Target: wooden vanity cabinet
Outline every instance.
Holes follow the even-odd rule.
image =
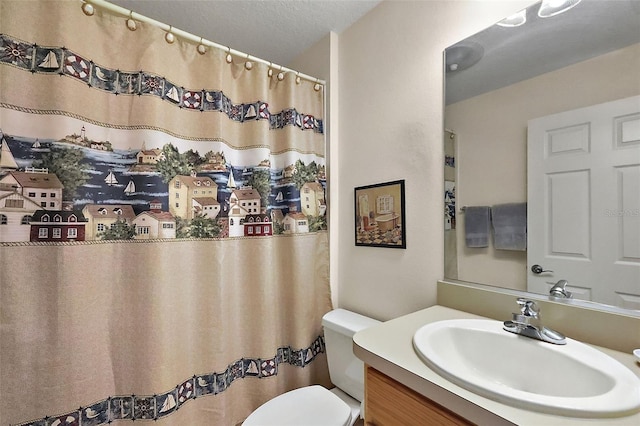
[[[399,426],[404,425],[408,426],[455,425],[474,425],[472,423],[382,373],[365,364],[365,426]]]

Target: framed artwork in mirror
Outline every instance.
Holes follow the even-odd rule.
[[[404,202],[405,195],[404,186],[404,180],[390,181],[366,186],[356,187],[354,192],[355,220],[355,246],[363,246],[398,248],[406,249],[405,207]]]

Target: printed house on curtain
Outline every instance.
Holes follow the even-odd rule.
[[[61,182],[55,174],[49,173],[48,169],[43,169],[27,168],[24,172],[16,171],[11,171],[0,180],[0,184],[6,184],[5,188],[9,189],[13,186],[16,192],[37,202],[43,208],[54,210],[62,210],[62,191],[64,187]]]
[[[267,215],[261,215],[261,198],[260,194],[257,190],[250,188],[233,190],[229,199],[229,214],[228,218],[229,224],[229,237],[249,236],[249,230],[253,232],[259,230],[254,225],[245,230],[245,223],[250,217],[253,223],[257,221],[262,222],[262,217]],[[262,235],[262,227],[259,235]]]
[[[30,242],[54,242],[81,241],[85,240],[86,220],[81,212],[71,211],[51,211],[39,210],[34,213],[31,220],[31,231]]]
[[[322,185],[318,182],[308,182],[303,185],[301,191],[301,204],[303,213],[308,216],[324,216],[326,209],[325,193]]]
[[[161,210],[161,202],[150,203],[150,210],[140,213],[133,221],[136,231],[135,239],[171,239],[176,238],[176,218],[169,212],[165,212]]]
[[[4,176],[0,175],[0,242],[19,241],[39,241],[37,230],[35,239],[31,224],[35,213],[44,209],[55,211],[62,210],[63,205],[62,196],[63,185],[55,174],[49,173],[47,169],[26,168],[25,171],[10,170]],[[2,140],[4,165],[7,164],[10,153],[9,149],[3,136]],[[48,239],[49,233],[45,238],[43,229],[43,239]]]
[[[169,212],[178,217],[189,220],[193,219],[194,215],[200,213],[212,219],[216,218],[220,210],[220,205],[216,200],[218,187],[210,177],[193,175],[187,176],[178,175],[169,181]]]
[[[102,233],[113,228],[118,221],[123,221],[127,224],[132,224],[136,216],[131,205],[123,204],[119,205],[90,204],[84,207],[82,211],[87,220],[87,239],[96,239]]]

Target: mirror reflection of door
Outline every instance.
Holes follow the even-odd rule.
[[[543,117],[528,122],[528,256],[529,268],[528,291],[548,294],[550,287],[559,280],[566,279],[574,298],[593,300],[628,309],[640,309],[640,178],[640,95],[620,100]],[[536,274],[530,271],[533,264],[541,265],[550,272]]]
[[[455,196],[456,192],[456,148],[457,138],[455,133],[450,130],[445,130],[444,135],[444,152],[445,156],[444,175],[445,184],[444,191],[444,215],[445,235],[444,239],[445,261],[445,276],[454,279],[458,279],[456,228],[456,200]]]

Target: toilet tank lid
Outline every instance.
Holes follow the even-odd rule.
[[[353,336],[356,332],[380,323],[380,321],[343,309],[336,309],[327,313],[323,316],[322,323],[323,327],[330,329],[348,336]]]

